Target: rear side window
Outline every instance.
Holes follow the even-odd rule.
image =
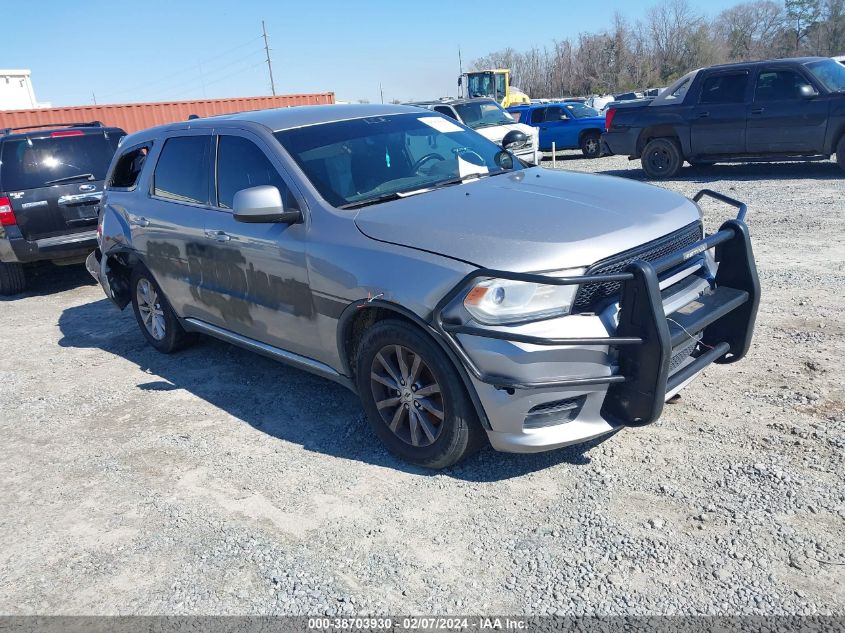
[[[799,74],[791,70],[762,71],[758,77],[755,89],[755,101],[765,101],[796,100],[801,98],[800,87],[810,83]]]
[[[126,152],[118,158],[111,180],[109,184],[109,188],[121,188],[130,189],[134,187],[140,174],[149,152],[149,146],[142,146],[133,148]]]
[[[156,196],[180,202],[207,204],[209,195],[209,136],[186,136],[169,138],[162,149],[160,157],[156,165],[153,190]]]
[[[704,82],[700,99],[700,103],[705,104],[719,104],[740,103],[744,102],[746,88],[748,77],[747,73],[738,73],[736,74],[725,74],[708,77]]]
[[[283,202],[286,208],[295,206],[284,182],[276,169],[261,149],[248,139],[237,136],[220,135],[218,143],[217,174],[217,185],[218,205],[223,208],[232,209],[234,194],[241,190],[262,185],[271,185],[277,187],[281,193]]]
[[[26,190],[66,183],[104,180],[109,165],[122,135],[115,133],[86,133],[69,130],[57,132],[64,135],[37,138],[29,137],[6,140],[0,144],[0,189],[7,191]]]

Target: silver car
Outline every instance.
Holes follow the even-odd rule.
[[[488,441],[497,451],[530,452],[558,448],[657,420],[664,403],[709,364],[739,361],[749,349],[760,291],[742,203],[705,191],[740,210],[715,233],[705,237],[698,204],[672,192],[624,179],[523,167],[511,153],[457,122],[430,111],[407,106],[337,105],[259,111],[188,121],[135,133],[124,139],[110,167],[99,220],[99,249],[88,258],[88,268],[120,309],[131,303],[142,333],[153,347],[167,354],[189,343],[201,332],[339,382],[359,394],[374,432],[393,453],[433,469],[451,465]]]

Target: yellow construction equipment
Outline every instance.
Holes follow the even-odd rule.
[[[501,106],[506,108],[511,106],[531,103],[527,94],[510,85],[510,69],[492,69],[464,73],[458,78],[459,91],[460,95],[472,98],[479,97],[487,97],[496,100]]]

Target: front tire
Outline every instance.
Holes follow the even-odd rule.
[[[159,286],[148,271],[143,266],[136,266],[132,272],[130,285],[133,310],[140,329],[145,338],[154,348],[163,353],[169,354],[193,342],[197,336],[188,333],[183,329],[170,305]]]
[[[580,145],[581,150],[585,158],[592,159],[601,157],[602,153],[601,144],[601,138],[599,132],[591,132],[585,134],[581,140]]]
[[[0,295],[5,296],[18,294],[23,292],[26,287],[26,280],[23,265],[15,262],[0,262]]]
[[[484,434],[459,375],[449,358],[437,344],[409,323],[392,319],[379,322],[367,330],[359,343],[357,359],[357,388],[372,429],[390,451],[405,460],[425,467],[437,469],[453,465],[476,450],[483,444]]]
[[[845,135],[843,135],[837,144],[836,151],[836,157],[837,163],[841,169],[845,170]]]
[[[642,168],[648,177],[656,180],[674,177],[678,174],[683,163],[683,158],[680,146],[675,138],[658,138],[650,141],[643,150],[641,158]]]

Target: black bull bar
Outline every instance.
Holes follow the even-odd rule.
[[[695,203],[706,195],[739,209],[737,217],[722,224],[719,231],[688,247],[652,262],[635,260],[621,273],[556,278],[543,275],[479,269],[469,274],[437,304],[432,314],[432,324],[477,380],[506,390],[609,385],[602,409],[602,417],[617,424],[642,425],[655,421],[661,414],[666,395],[711,363],[733,363],[744,357],[750,346],[760,298],[760,286],[745,217],[746,204],[705,188],[693,197]],[[551,285],[578,285],[588,283],[621,282],[618,325],[614,336],[589,338],[544,338],[466,325],[443,318],[443,312],[479,278],[495,278]],[[457,333],[545,346],[606,346],[617,349],[619,372],[613,375],[525,382],[483,373],[469,357],[456,338]],[[719,264],[712,292],[696,299],[694,309],[674,313],[669,320],[664,313],[658,275],[714,248],[715,259]],[[671,351],[700,333],[703,352],[670,376]]]

